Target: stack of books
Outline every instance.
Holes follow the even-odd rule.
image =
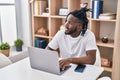
[[[34,47],[36,47],[45,49],[47,45],[47,41],[44,39],[42,39],[36,38],[34,42],[35,42],[34,45]]]
[[[39,8],[40,4],[40,1],[36,0],[35,0],[34,5],[34,15],[40,15],[40,6]]]
[[[103,19],[107,20],[116,19],[116,14],[114,13],[103,13],[99,15],[99,19]]]
[[[42,15],[43,12],[45,12],[45,10],[47,7],[47,1],[45,0],[35,0],[34,5],[34,15]]]

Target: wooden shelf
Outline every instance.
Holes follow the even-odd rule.
[[[49,17],[54,18],[61,18],[65,19],[66,17],[67,16],[62,16],[56,15],[52,15]]]
[[[49,17],[49,15],[34,15],[34,17]]]
[[[116,19],[111,20],[99,19],[92,19],[90,20],[97,21],[101,21],[112,22],[116,22]]]
[[[35,34],[35,37],[39,37],[44,38],[52,39],[52,37],[48,36],[41,35]]]
[[[104,43],[100,40],[97,40],[97,46],[107,47],[112,48],[114,48],[114,41],[113,40],[109,40],[108,43]]]

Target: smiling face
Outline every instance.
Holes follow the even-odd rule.
[[[79,35],[81,31],[82,27],[79,20],[77,18],[70,14],[67,18],[67,19],[64,25],[65,25],[65,34],[70,35],[73,37],[75,37],[79,36]]]

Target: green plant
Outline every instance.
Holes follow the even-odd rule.
[[[19,39],[18,39],[14,41],[14,45],[17,47],[21,47],[24,43],[23,44],[23,40]]]
[[[0,50],[5,50],[10,49],[10,45],[6,42],[7,43],[1,43],[0,46]]]

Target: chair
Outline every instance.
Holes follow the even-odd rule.
[[[101,66],[101,61],[100,52],[98,48],[97,49],[96,56],[96,60],[94,64],[96,66]],[[99,80],[111,80],[111,78],[107,76],[105,76],[98,79]]]
[[[4,55],[5,54],[0,53],[0,68],[2,68],[8,65],[12,64],[12,62],[9,58]]]
[[[94,64],[96,66],[101,66],[101,61],[100,52],[98,48],[97,47],[96,56],[96,60]]]

